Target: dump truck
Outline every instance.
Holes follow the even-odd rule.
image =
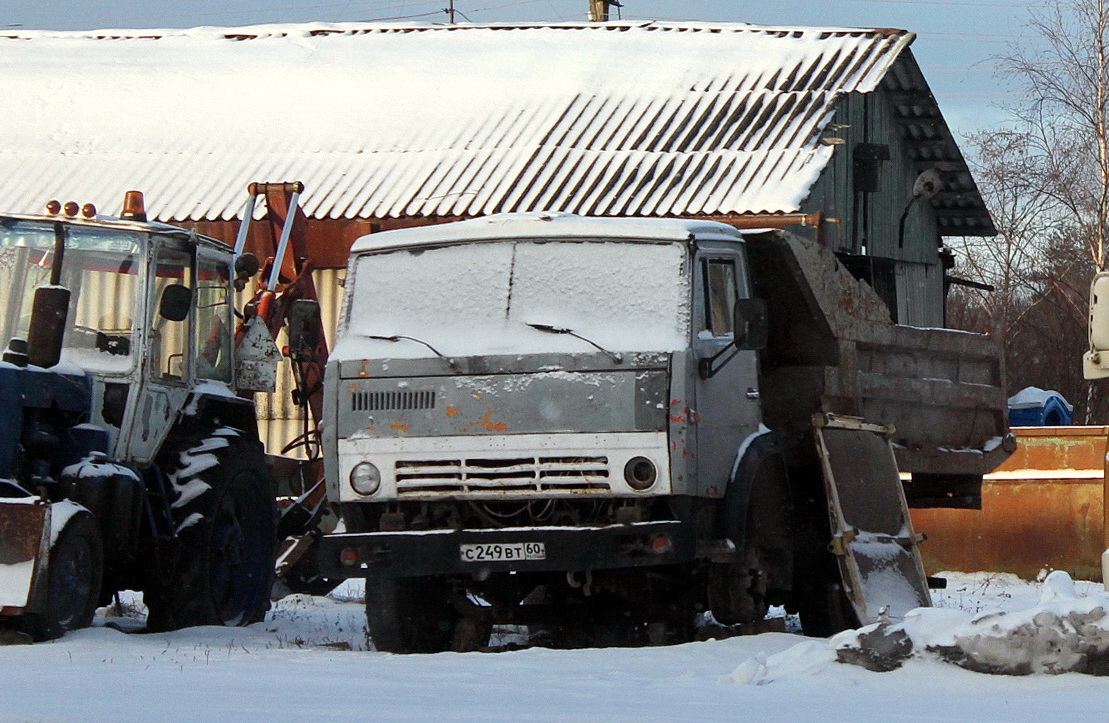
[[[45,215],[0,215],[0,337],[6,346],[0,366],[0,626],[40,641],[89,624],[98,605],[106,604],[120,590],[140,590],[149,609],[148,630],[165,630],[200,624],[241,625],[261,619],[267,609],[273,579],[278,520],[274,477],[260,441],[252,392],[270,389],[280,355],[268,327],[274,325],[273,298],[261,299],[242,324],[236,323],[235,292],[260,269],[254,256],[191,231],[147,221],[141,193],[129,192],[120,218],[101,217],[91,205],[48,203]]]
[[[895,325],[879,295],[848,272],[828,247],[783,230],[750,230],[699,220],[584,218],[558,212],[506,215],[364,236],[352,246],[337,340],[326,370],[323,441],[328,497],[339,505],[344,529],[321,540],[318,563],[325,578],[365,578],[369,630],[378,649],[406,653],[484,646],[493,624],[532,625],[562,645],[662,643],[691,639],[706,621],[756,629],[772,604],[799,613],[805,632],[818,635],[929,603],[907,505],[973,508],[981,502],[981,479],[1014,449],[1008,430],[999,347],[982,335]]]

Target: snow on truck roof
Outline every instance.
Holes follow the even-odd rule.
[[[500,214],[454,223],[417,227],[370,234],[357,239],[350,250],[352,254],[411,247],[440,245],[450,243],[516,239],[541,239],[552,237],[560,239],[622,239],[649,242],[669,242],[688,241],[693,239],[738,241],[743,235],[733,227],[712,221],[668,219],[616,218],[585,217],[559,212],[537,212],[533,213]]]
[[[902,30],[754,26],[740,23],[613,22],[536,25],[311,24],[177,30],[0,31],[0,73],[5,79],[0,105],[0,208],[29,212],[57,193],[112,209],[130,187],[145,191],[151,218],[164,221],[232,220],[242,215],[248,181],[302,180],[307,186],[303,209],[314,219],[384,219],[404,217],[471,217],[503,212],[557,209],[592,216],[707,216],[797,212],[834,153],[821,139],[843,95],[872,92],[884,83],[897,90],[908,139],[970,175],[908,48],[915,35]],[[970,180],[952,192],[978,199]]]

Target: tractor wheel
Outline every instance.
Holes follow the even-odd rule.
[[[276,539],[275,487],[259,443],[243,437],[237,429],[222,428],[177,454],[168,475],[176,494],[172,506],[179,546],[173,573],[148,596],[149,630],[168,630],[197,625],[242,626],[262,619],[267,609],[273,578]]]
[[[396,653],[429,653],[442,652],[451,648],[460,615],[449,601],[449,587],[445,579],[438,577],[419,577],[415,578],[371,578],[366,580],[366,613],[372,640],[377,651]]]
[[[104,560],[100,530],[93,515],[82,508],[67,519],[62,529],[50,547],[45,604],[43,612],[26,615],[23,629],[37,641],[55,639],[68,631],[87,627],[91,624],[99,598],[103,572]]]

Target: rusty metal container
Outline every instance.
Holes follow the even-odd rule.
[[[920,551],[929,574],[942,570],[1010,572],[1033,580],[1042,570],[1064,570],[1077,579],[1096,580],[1102,579],[1100,559],[1106,545],[1104,517],[1107,426],[1013,428],[1018,443],[1015,453],[983,481],[981,510],[912,509],[914,528],[928,536]]]

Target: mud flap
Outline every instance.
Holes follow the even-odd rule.
[[[886,618],[900,620],[911,609],[932,605],[918,546],[922,538],[914,533],[890,439],[892,428],[868,423],[859,418],[825,414],[814,417],[817,444],[827,494],[832,533],[831,549],[836,554],[848,598],[864,625]]]
[[[33,591],[37,579],[43,574],[50,543],[50,504],[35,497],[0,500],[0,616],[19,616],[34,603]]]

